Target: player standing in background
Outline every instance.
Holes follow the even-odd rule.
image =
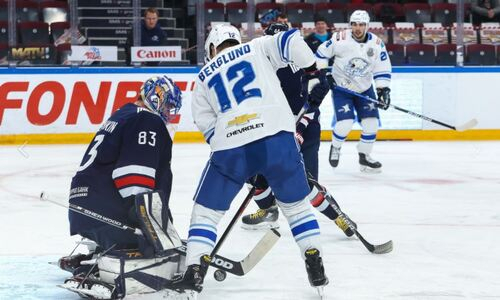
[[[209,53],[217,54],[199,72],[192,100],[193,119],[213,151],[202,175],[195,195],[187,246],[187,270],[177,283],[180,288],[201,291],[204,278],[217,237],[216,227],[247,179],[257,174],[264,174],[277,196],[279,205],[287,219],[305,262],[309,280],[311,286],[321,288],[328,283],[322,261],[319,225],[306,198],[310,192],[302,160],[294,137],[295,121],[284,94],[278,87],[280,83],[275,71],[292,62],[300,68],[316,72],[315,57],[296,29],[271,36],[263,36],[242,45],[239,30],[233,26],[222,25],[214,27],[207,40]],[[311,92],[311,101],[320,103],[328,91],[328,86],[324,83],[315,86]]]
[[[334,58],[334,64],[332,68],[333,77],[338,85],[351,90],[379,100],[380,105],[373,104],[357,97],[334,89],[332,93],[334,110],[334,118],[332,122],[332,143],[329,156],[329,162],[334,169],[338,166],[341,148],[355,121],[360,121],[362,129],[361,139],[357,146],[361,171],[376,173],[381,172],[381,163],[370,157],[379,126],[379,114],[377,106],[385,110],[390,106],[390,95],[391,63],[384,44],[376,35],[368,32],[369,16],[367,12],[362,10],[355,10],[350,17],[350,23],[351,29],[337,32],[330,39],[319,46],[315,55],[320,59],[329,59]],[[377,92],[376,98],[372,83],[374,79]]]
[[[316,181],[318,180],[318,154],[320,143],[320,136],[321,130],[319,121],[320,111],[318,105],[311,105],[296,126],[295,137],[300,146],[300,151],[304,161],[305,168],[309,175]],[[242,218],[243,228],[256,230],[266,228],[277,228],[279,213],[275,197],[264,176],[258,174],[257,178],[253,183],[256,188],[254,199],[259,208],[257,212],[247,215]],[[305,105],[308,95],[303,95],[303,91],[307,91],[307,81],[303,82],[306,86],[303,86],[302,78],[304,74],[303,70],[293,64],[288,64],[286,67],[278,69],[276,73],[280,81],[282,90],[294,115],[297,116]],[[341,230],[348,236],[352,236],[353,232],[349,228],[344,219],[338,215],[325,198],[319,193],[315,195],[311,193],[312,198],[308,199],[314,207],[330,219],[334,221]],[[265,31],[265,35],[273,35],[290,29],[285,23],[272,23]],[[312,190],[316,190],[311,183],[310,185]]]

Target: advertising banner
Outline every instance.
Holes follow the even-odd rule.
[[[182,59],[181,46],[174,46],[152,47],[145,47],[131,47],[131,61],[136,62],[161,61],[179,61]]]
[[[68,60],[73,61],[118,61],[118,55],[117,57],[118,50],[116,46],[78,46],[72,45],[71,48],[72,52],[68,59]]]

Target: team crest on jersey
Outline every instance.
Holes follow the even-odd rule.
[[[359,57],[355,57],[355,58],[350,59],[348,63],[346,64],[344,68],[344,72],[350,77],[363,77],[367,75],[367,71],[369,66],[369,62],[364,59]]]
[[[374,54],[374,49],[370,47],[367,51],[367,55],[370,57],[372,57]]]
[[[254,113],[255,114],[246,114],[239,116],[236,117],[232,120],[228,122],[226,128],[230,128],[228,127],[243,125],[248,123],[252,120],[259,118],[258,114]]]

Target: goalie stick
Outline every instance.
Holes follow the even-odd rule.
[[[212,261],[210,265],[216,268],[238,276],[242,276],[245,275],[252,270],[255,266],[267,253],[271,249],[281,236],[278,231],[274,229],[270,229],[266,233],[244,259],[238,261],[232,260],[220,255],[213,256]],[[65,208],[107,224],[138,235],[142,235],[142,231],[137,228],[133,228],[116,220],[111,219],[92,211],[73,204],[66,205],[48,197],[45,192],[41,192],[40,199],[42,201],[46,201]],[[182,246],[175,249],[175,250],[182,255],[186,255],[186,247],[184,241]],[[220,244],[223,240],[222,236],[219,242]]]
[[[471,129],[477,125],[478,123],[477,119],[474,118],[463,124],[458,126],[453,126],[435,119],[426,116],[400,107],[389,103],[389,106],[397,110],[408,114],[421,119],[434,123],[453,130],[460,132]],[[372,98],[350,90],[343,87],[337,85],[333,83],[333,79],[330,74],[329,76],[327,76],[330,87],[342,92],[350,94],[356,96],[365,100],[377,104],[381,103],[377,100]]]
[[[363,244],[366,248],[368,250],[372,253],[377,254],[383,254],[391,252],[393,249],[393,244],[392,240],[382,244],[378,245],[374,245],[370,243],[361,235],[357,229],[351,222],[349,218],[345,218],[344,214],[338,206],[335,200],[333,200],[333,196],[322,186],[318,182],[311,177],[313,176],[308,176],[309,181],[320,191],[324,193],[325,197],[337,214],[344,219],[349,227],[355,234]]]

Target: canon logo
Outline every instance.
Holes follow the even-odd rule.
[[[157,51],[151,50],[138,50],[137,53],[137,57],[140,58],[171,58],[176,57],[176,51],[172,50],[163,51],[155,50]]]

